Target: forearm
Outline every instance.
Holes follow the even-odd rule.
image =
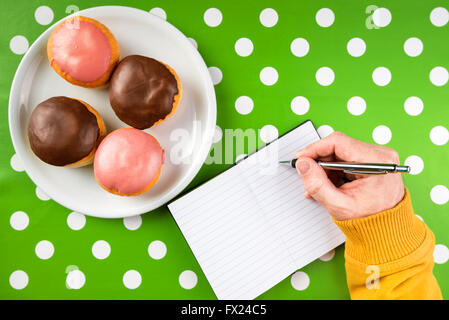
[[[414,215],[408,191],[406,191],[405,197],[396,207],[365,218],[341,221],[335,221],[347,237],[345,253],[347,280],[352,299],[442,299],[441,292],[432,272],[433,262],[434,236],[430,229],[419,219]]]

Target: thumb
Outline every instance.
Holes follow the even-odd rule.
[[[296,162],[296,168],[302,180],[306,192],[324,207],[333,215],[335,210],[338,208],[345,207],[348,202],[348,196],[339,190],[329,179],[323,168],[316,163],[316,161],[311,158],[305,157],[299,157]]]

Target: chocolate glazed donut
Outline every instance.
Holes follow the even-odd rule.
[[[179,79],[174,71],[168,66],[154,59],[148,57],[137,55],[131,55],[123,59],[119,64],[112,76],[110,84],[109,96],[111,105],[116,114],[122,121],[131,126],[138,129],[144,129],[149,128],[165,119],[169,116],[174,113],[181,96],[181,87]]]
[[[96,115],[90,111],[84,104],[77,100],[66,97],[60,96],[58,97],[53,97],[39,104],[33,111],[29,122],[28,131],[28,135],[31,148],[36,155],[44,162],[57,166],[64,166],[74,164],[90,155],[97,146],[101,134]]]

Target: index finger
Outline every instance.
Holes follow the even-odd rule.
[[[391,157],[383,150],[384,147],[379,146],[366,143],[350,137],[340,132],[335,132],[330,135],[309,145],[296,153],[296,157],[309,157],[314,159],[326,157],[333,155],[344,161],[363,162],[374,162],[379,161],[388,162]]]

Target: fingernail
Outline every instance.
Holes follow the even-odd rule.
[[[302,175],[306,174],[309,170],[310,169],[310,165],[308,161],[306,160],[300,160],[298,161],[297,162],[297,167],[301,175]]]

